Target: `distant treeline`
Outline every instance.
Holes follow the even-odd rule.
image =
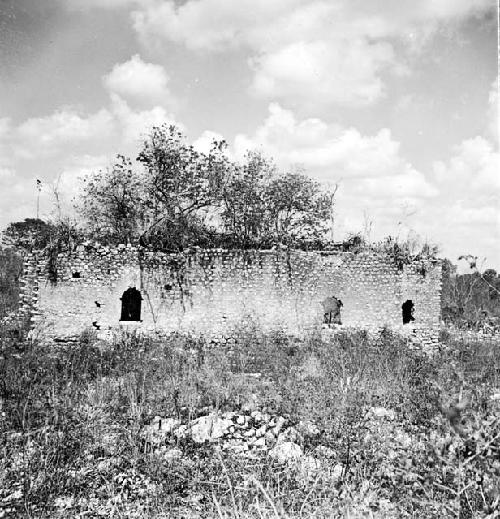
[[[456,274],[455,268],[449,260],[445,260],[443,266],[442,313],[443,320],[448,323],[452,323],[462,328],[473,328],[487,324],[497,328],[500,324],[500,275],[493,269],[487,269],[482,273],[477,270],[469,274]]]

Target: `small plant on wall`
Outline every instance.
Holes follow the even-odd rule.
[[[375,245],[375,249],[384,253],[392,260],[399,270],[403,270],[404,266],[416,262],[423,260],[431,260],[437,258],[438,251],[438,247],[427,242],[422,243],[416,238],[409,237],[403,241],[389,235],[385,240]],[[419,271],[424,277],[426,273],[425,268],[421,267]]]

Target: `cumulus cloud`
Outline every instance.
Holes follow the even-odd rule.
[[[480,136],[465,140],[455,147],[449,160],[435,162],[427,173],[418,170],[401,155],[400,146],[388,129],[382,129],[373,135],[363,135],[356,129],[327,123],[317,118],[298,119],[292,112],[275,103],[270,105],[268,116],[252,135],[237,135],[233,145],[235,155],[241,159],[247,149],[258,149],[275,158],[279,166],[286,169],[300,163],[311,176],[325,182],[338,183],[339,187],[336,199],[336,239],[348,233],[362,230],[368,220],[374,223],[372,238],[378,239],[389,234],[404,237],[412,230],[442,247],[443,253],[456,260],[460,254],[471,252],[479,256],[486,255],[491,265],[500,263],[500,175],[500,158],[498,152],[489,140]]]
[[[63,107],[45,116],[30,118],[16,125],[7,118],[0,118],[0,191],[7,202],[0,210],[0,225],[5,227],[10,221],[35,215],[37,193],[36,178],[42,178],[43,187],[40,197],[41,217],[50,217],[54,200],[52,187],[57,184],[64,210],[71,210],[71,201],[79,187],[79,178],[108,165],[116,153],[134,156],[139,148],[141,139],[153,126],[165,123],[175,123],[174,116],[168,112],[164,106],[152,103],[148,106],[137,106],[133,96],[139,95],[142,87],[134,73],[144,72],[142,79],[148,80],[151,98],[165,93],[168,78],[161,67],[146,63],[134,56],[130,61],[114,68],[106,78],[110,95],[109,104],[98,111],[89,113],[71,106]],[[126,80],[132,69],[129,85]]]
[[[115,65],[109,74],[103,76],[103,82],[107,90],[112,94],[116,94],[130,102],[150,106],[160,105],[165,106],[172,106],[174,102],[173,97],[168,87],[169,77],[164,69],[161,65],[144,62],[137,53],[128,61]]]
[[[184,45],[190,49],[202,52],[219,52],[241,48],[250,55],[248,62],[254,73],[251,91],[259,97],[276,100],[296,101],[317,107],[333,104],[369,104],[384,95],[384,72],[389,71],[395,74],[409,73],[404,59],[395,54],[395,42],[413,53],[422,48],[423,42],[428,41],[441,22],[457,21],[493,9],[490,0],[457,1],[441,0],[426,0],[419,2],[389,0],[384,4],[354,0],[241,0],[237,3],[223,0],[192,0],[179,4],[171,0],[151,0],[132,11],[133,26],[144,44],[154,44],[166,40]]]
[[[305,106],[326,105],[333,101],[344,105],[355,104],[368,104],[383,96],[384,88],[379,72],[394,61],[394,53],[391,45],[384,43],[370,44],[365,40],[359,39],[355,41],[339,41],[334,45],[326,41],[302,42],[295,42],[280,49],[273,53],[264,54],[251,60],[251,66],[255,73],[251,89],[258,96],[266,98],[298,102]]]
[[[467,199],[471,205],[482,205],[484,197],[496,197],[500,195],[499,155],[488,140],[480,136],[465,140],[455,148],[455,153],[447,163],[440,161],[434,163],[434,171],[438,182],[445,188],[457,193],[461,199]]]
[[[84,157],[94,157],[87,151],[114,150],[118,153],[136,153],[142,137],[154,126],[169,123],[175,124],[174,117],[161,106],[155,106],[149,109],[137,110],[130,107],[127,102],[116,94],[112,93],[109,106],[94,113],[87,114],[81,113],[72,108],[61,109],[48,116],[28,119],[17,126],[13,126],[2,138],[0,134],[0,156],[0,174],[3,179],[12,171],[10,164],[19,160],[28,162],[44,157],[58,164],[58,169],[67,179],[67,156],[77,155],[85,164],[79,168],[84,170],[88,161]],[[49,172],[50,181],[55,181],[57,171]],[[37,164],[37,171],[44,171],[44,164]],[[75,169],[71,166],[70,171]]]
[[[455,260],[458,255],[470,252],[478,256],[487,255],[489,260],[496,264],[500,263],[500,191],[500,179],[498,173],[500,169],[500,155],[490,141],[480,136],[465,140],[456,147],[452,156],[448,161],[435,162],[432,168],[441,193],[440,206],[436,205],[430,209],[438,225],[434,224],[433,231],[436,238],[447,244]]]
[[[61,0],[67,8],[72,9],[77,9],[79,10],[96,8],[109,9],[125,8],[139,3],[139,0]]]
[[[7,151],[7,143],[10,137],[11,125],[9,118],[0,118],[0,168],[6,166],[12,162],[12,158],[11,154]]]
[[[53,180],[49,186],[46,186],[45,195],[43,202],[45,207],[49,208],[52,203],[50,192],[54,190],[58,191],[60,208],[63,214],[72,214],[74,207],[74,201],[82,188],[84,179],[96,171],[103,170],[112,163],[113,157],[108,155],[96,155],[84,154],[71,156],[65,160],[61,168],[61,172],[56,179]]]
[[[0,168],[0,191],[2,194],[2,204],[0,204],[0,222],[4,228],[9,222],[21,220],[27,217],[34,217],[36,214],[36,179],[32,177],[26,178],[20,177],[15,169]],[[16,203],[5,203],[9,201]]]
[[[100,140],[108,137],[112,134],[114,122],[112,115],[107,109],[102,109],[93,114],[87,115],[81,113],[72,107],[59,110],[48,116],[28,119],[13,130],[12,137],[16,154],[23,158],[46,156],[56,153],[69,143],[82,142],[93,140]]]
[[[390,130],[383,129],[373,136],[365,136],[353,128],[344,128],[335,124],[329,124],[317,118],[298,120],[292,111],[282,108],[277,102],[269,105],[269,115],[253,136],[239,135],[235,138],[235,151],[240,158],[247,148],[260,148],[274,157],[285,169],[295,164],[301,165],[321,180],[334,180],[373,179],[398,177],[403,183],[406,177],[412,178],[412,187],[417,196],[432,196],[433,192],[420,174],[416,174],[409,164],[405,163],[399,155],[399,143],[392,138]],[[417,178],[422,182],[418,185]]]
[[[72,106],[62,107],[51,114],[41,117],[30,118],[14,127],[8,118],[0,118],[0,166],[7,164],[7,157],[28,160],[41,157],[55,157],[64,153],[85,152],[85,148],[99,147],[107,144],[113,148],[127,151],[131,144],[136,146],[140,137],[153,126],[165,123],[175,123],[174,117],[163,105],[173,100],[167,87],[168,77],[163,67],[142,61],[136,54],[129,61],[115,66],[103,79],[105,85],[110,95],[109,105],[93,113],[87,113]]]
[[[207,154],[211,151],[212,147],[214,141],[220,141],[224,140],[223,136],[219,133],[207,130],[202,133],[193,143],[193,148],[199,152]]]
[[[488,100],[488,130],[494,141],[498,143],[500,134],[499,127],[500,123],[499,114],[499,92],[500,80],[498,75],[491,85]]]
[[[270,104],[268,117],[252,136],[239,134],[234,141],[234,153],[240,159],[248,149],[257,149],[273,157],[281,168],[286,169],[299,165],[318,180],[331,184],[338,183],[337,212],[342,215],[339,228],[339,234],[359,231],[362,225],[363,214],[368,214],[375,220],[380,235],[393,233],[401,219],[421,210],[429,201],[440,193],[435,185],[401,156],[399,143],[395,141],[387,128],[371,136],[362,135],[358,130],[327,123],[317,118],[298,120],[292,111],[284,109],[278,103]]]
[[[132,109],[125,100],[115,94],[111,94],[112,112],[118,122],[124,144],[137,144],[143,136],[146,133],[154,126],[159,126],[163,124],[177,124],[173,116],[160,106],[156,106],[150,109],[137,111]]]

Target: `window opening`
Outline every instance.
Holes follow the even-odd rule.
[[[324,324],[342,324],[341,319],[341,308],[343,304],[341,300],[333,296],[326,298],[322,303],[324,315]]]
[[[407,324],[415,320],[414,316],[413,315],[414,309],[414,305],[412,301],[410,300],[406,300],[402,305],[402,312],[403,324]]]
[[[77,278],[81,278],[81,273],[76,271],[72,273],[72,278],[77,279]]]
[[[129,287],[123,294],[121,298],[122,304],[120,321],[141,321],[141,303],[142,299],[140,291],[133,287]]]

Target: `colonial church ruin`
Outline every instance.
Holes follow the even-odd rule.
[[[423,344],[437,343],[440,321],[441,264],[437,259],[419,259],[400,265],[386,254],[370,250],[355,252],[338,252],[199,250],[187,253],[172,254],[150,251],[129,246],[87,248],[80,246],[76,251],[63,253],[50,260],[41,253],[29,253],[25,257],[20,311],[30,312],[36,328],[46,337],[77,335],[87,328],[104,332],[124,328],[136,328],[144,333],[164,333],[177,332],[212,338],[234,337],[251,325],[264,332],[278,331],[299,336],[316,328],[353,328],[377,331],[385,327],[410,335]]]

